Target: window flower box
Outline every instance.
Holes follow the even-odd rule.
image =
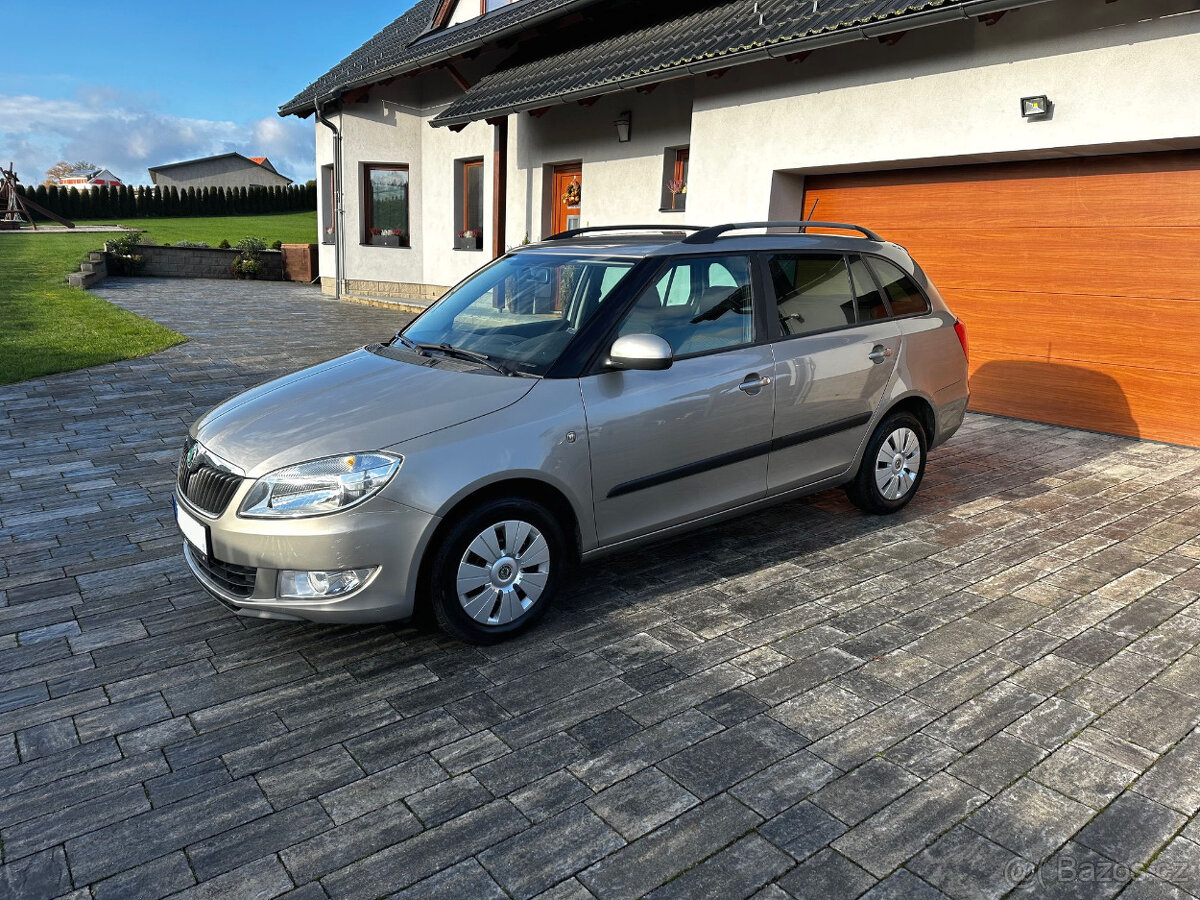
[[[475,230],[469,230],[456,235],[455,244],[455,250],[472,250],[476,251],[482,249],[482,235],[481,231]]]
[[[385,229],[371,228],[369,234],[369,245],[396,248],[408,246],[408,234],[397,229]]]

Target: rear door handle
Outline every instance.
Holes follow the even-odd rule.
[[[740,384],[738,389],[748,394],[755,394],[762,388],[771,385],[771,380],[770,376],[760,376],[756,373],[752,373]]]
[[[877,364],[882,362],[887,358],[893,356],[893,351],[889,348],[877,343],[868,355],[868,359]]]

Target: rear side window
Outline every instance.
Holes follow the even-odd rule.
[[[863,323],[888,318],[889,312],[875,281],[861,258],[853,257],[850,264],[856,303],[858,310],[858,322]]]
[[[768,269],[775,293],[780,324],[784,335],[800,335],[840,328],[855,324],[855,309],[849,274],[845,260],[842,255],[796,255],[776,254],[768,257]]]
[[[868,262],[888,296],[894,315],[899,316],[926,313],[929,308],[927,301],[913,280],[899,268],[892,263],[876,258],[870,258]]]

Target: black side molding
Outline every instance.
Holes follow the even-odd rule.
[[[822,438],[867,424],[871,418],[871,414],[864,413],[813,428],[807,429],[734,451],[721,454],[619,484],[610,489],[606,498],[611,499],[725,466],[755,458],[762,455]]]

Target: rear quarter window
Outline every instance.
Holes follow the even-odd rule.
[[[872,256],[866,260],[886,292],[894,316],[921,314],[929,312],[929,304],[913,279],[892,263]]]

